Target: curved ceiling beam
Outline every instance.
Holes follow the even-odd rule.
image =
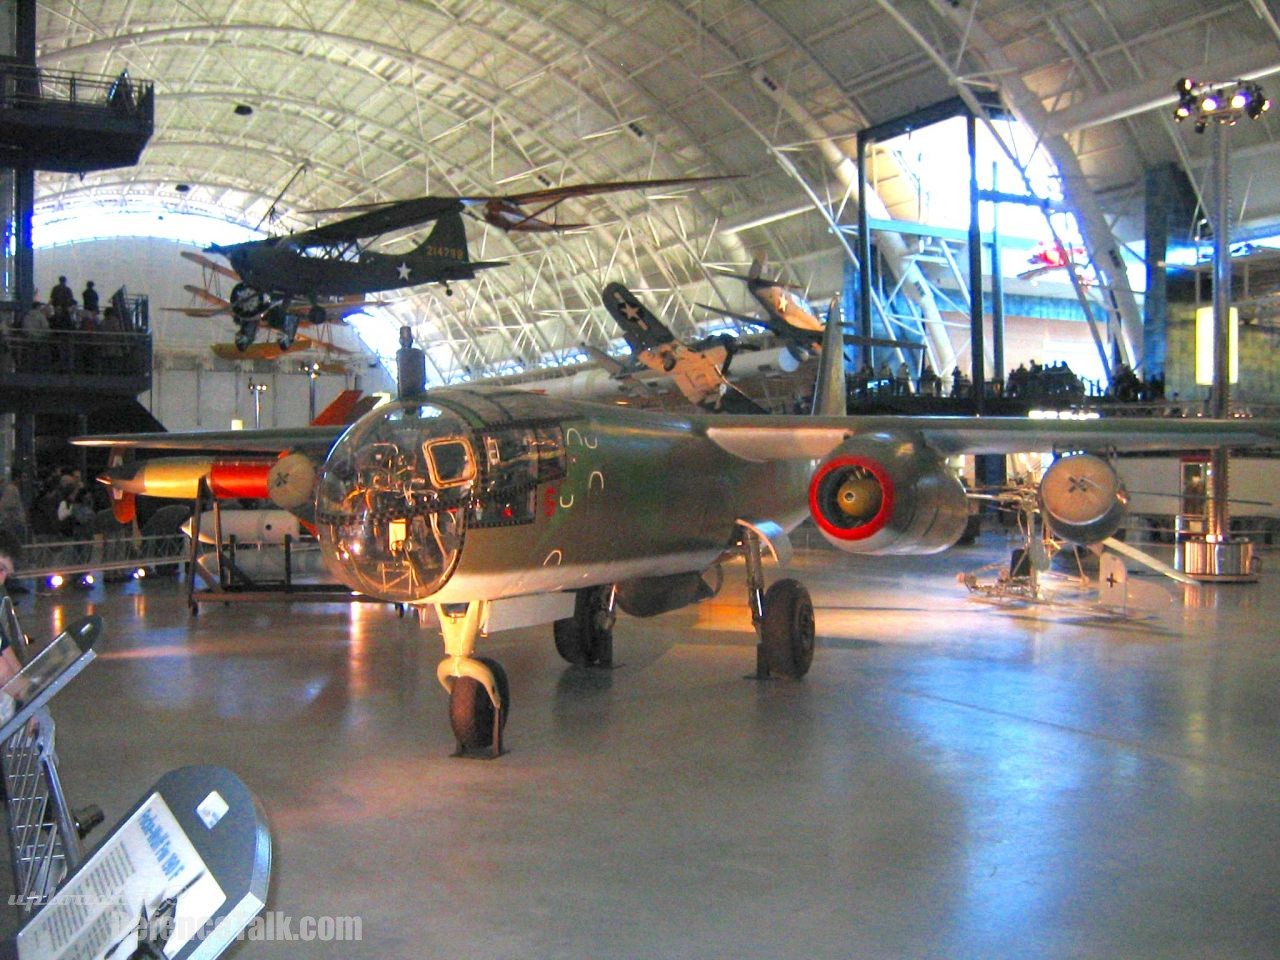
[[[224,35],[228,32],[246,37],[266,32],[278,36],[300,36],[305,42],[320,38],[333,45],[359,46],[361,52],[372,47],[381,55],[402,61],[411,71],[425,63],[431,74],[447,73],[471,97],[482,100],[484,94],[488,94],[490,106],[496,107],[503,102],[503,91],[491,86],[479,96],[474,88],[476,78],[433,61],[429,61],[409,50],[320,31],[303,31],[286,26],[221,25],[198,24],[186,26],[134,30],[128,36],[108,38],[50,53],[46,59],[51,61],[94,53],[100,50],[119,50],[127,46],[144,46],[151,43],[163,43],[170,47],[177,43],[194,43],[193,36]],[[615,79],[625,80],[653,103],[658,101],[625,75],[614,70],[608,60],[586,47],[579,47],[597,66],[606,65]],[[662,265],[661,251],[650,244],[642,232],[643,244],[654,264]],[[556,117],[544,113],[533,124],[544,129],[556,122]],[[557,74],[557,82],[569,84],[580,98],[585,98],[585,92],[563,76]],[[345,69],[359,68],[355,63],[329,60]],[[566,166],[571,162],[568,154],[560,151],[558,155]],[[687,142],[696,145],[699,139],[688,130]],[[530,53],[509,47],[512,52],[531,59]],[[386,84],[394,83],[381,75],[372,73]],[[553,150],[553,145],[544,139],[541,146]],[[562,40],[569,35],[556,31]],[[554,70],[554,65],[543,65],[545,69]],[[606,107],[596,104],[596,108],[605,111]],[[270,98],[274,94],[264,93],[263,97]],[[621,207],[614,207],[622,217]],[[238,52],[248,45],[241,43]],[[279,47],[272,45],[271,49],[274,53]],[[515,152],[523,154],[516,146]]]
[[[1047,126],[1050,115],[1034,92],[1026,86],[1017,68],[971,12],[937,0],[929,0],[931,7],[953,27],[961,38],[984,63],[993,82],[997,83],[1012,110],[1036,133],[1061,174],[1064,199],[1074,211],[1094,268],[1109,290],[1119,320],[1118,343],[1121,361],[1138,370],[1141,360],[1137,352],[1142,343],[1142,325],[1135,295],[1129,282],[1121,250],[1074,152],[1062,136],[1043,137],[1041,131]],[[940,53],[933,48],[914,25],[905,21],[889,0],[877,1],[931,55],[952,81],[961,96],[974,101],[967,85]],[[970,101],[970,108],[979,118],[985,114]],[[1101,358],[1104,369],[1109,372],[1109,362],[1104,352]]]

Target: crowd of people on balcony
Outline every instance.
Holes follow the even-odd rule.
[[[1030,401],[1078,403],[1089,397],[1132,403],[1161,402],[1164,398],[1164,379],[1160,374],[1147,379],[1139,378],[1127,364],[1118,364],[1106,385],[1088,383],[1075,373],[1064,360],[1042,364],[1033,359],[1010,370],[1005,381],[993,380],[988,382],[986,396]],[[966,371],[957,365],[947,377],[939,376],[926,358],[921,361],[919,374],[914,376],[906,361],[894,369],[884,360],[875,368],[866,360],[850,380],[849,397],[851,403],[915,396],[922,397],[967,399],[973,396],[972,380]]]
[[[116,306],[109,303],[104,310],[94,281],[88,280],[78,300],[66,276],[59,276],[46,301],[36,300],[24,314],[16,315],[0,339],[0,369],[9,372],[40,372],[44,370],[59,372],[100,373],[114,372],[120,369],[120,361],[129,354],[130,340],[126,335],[134,333],[130,319],[121,315]]]

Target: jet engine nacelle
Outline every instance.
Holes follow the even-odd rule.
[[[858,438],[845,443],[816,470],[809,484],[810,513],[825,538],[844,552],[875,554],[922,554],[938,552],[954,544],[962,536],[968,517],[968,501],[961,482],[939,457],[916,442],[888,437]]]
[[[1040,482],[1038,497],[1042,517],[1052,533],[1061,539],[1080,544],[1097,543],[1114,534],[1123,524],[1126,518],[1128,497],[1122,481],[1114,470],[1105,460],[1091,454],[1078,454],[1057,459],[1046,471]]]

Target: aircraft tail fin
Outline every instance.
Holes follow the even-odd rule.
[[[818,376],[815,388],[812,414],[819,416],[844,416],[847,412],[846,382],[843,343],[843,321],[837,299],[833,299],[824,332],[819,362]]]
[[[361,390],[349,389],[343,391],[312,420],[311,426],[338,426],[352,423],[378,403],[378,397],[363,396]]]
[[[675,340],[671,331],[622,284],[613,281],[602,289],[602,301],[607,310],[622,330],[625,339],[633,354],[638,357],[643,351],[656,349]]]
[[[412,253],[435,259],[449,259],[465,263],[469,261],[467,242],[462,216],[459,211],[451,211],[441,214],[437,219],[435,225],[424,241]]]

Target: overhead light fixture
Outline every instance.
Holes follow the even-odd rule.
[[[233,111],[236,115],[246,117],[252,115],[254,111],[252,107],[242,103],[234,106]]]
[[[1202,83],[1184,76],[1174,84],[1179,99],[1174,111],[1174,119],[1178,121],[1193,119],[1196,132],[1202,133],[1211,122],[1233,125],[1244,116],[1254,121],[1271,108],[1271,102],[1258,83],[1242,80],[1229,81],[1224,83]]]

